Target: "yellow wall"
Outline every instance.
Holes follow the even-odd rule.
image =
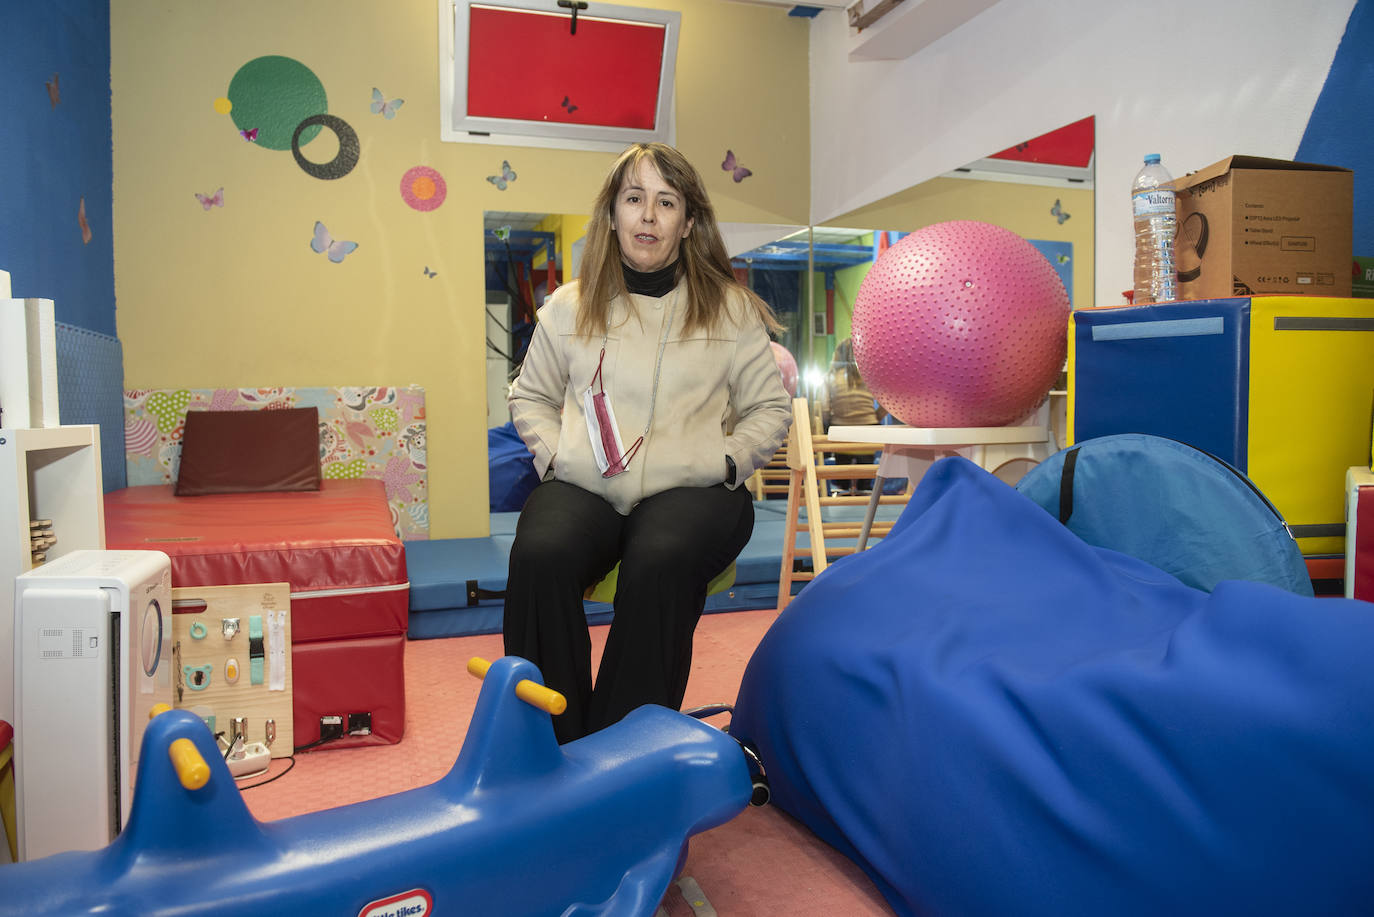
[[[118,0],[111,8],[111,38],[116,316],[128,388],[419,384],[427,390],[431,536],[472,538],[488,531],[482,211],[585,213],[614,154],[440,142],[439,135],[438,9],[435,0]],[[676,102],[677,145],[702,171],[721,221],[805,224],[809,216],[808,24],[779,7],[711,0],[641,1],[634,4],[682,11]],[[311,178],[284,152],[247,143],[214,104],[242,65],[265,54],[291,57],[310,68],[326,89],[329,111],[357,130],[361,155],[356,169],[335,181]],[[400,176],[417,164],[435,168],[447,182],[447,199],[431,213],[413,210],[399,196]],[[359,247],[337,264],[309,248],[316,220]],[[373,86],[406,103],[391,121],[369,111]],[[755,174],[737,185],[718,165],[729,147]],[[315,163],[331,159],[338,145],[327,132],[302,150]],[[488,181],[504,159],[519,176],[504,192]],[[224,205],[205,211],[194,196],[224,187]]]

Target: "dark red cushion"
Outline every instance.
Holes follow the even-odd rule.
[[[320,490],[320,476],[318,410],[314,407],[300,408],[228,411],[189,411],[186,416],[179,471],[175,487],[176,496],[195,496],[208,494]]]

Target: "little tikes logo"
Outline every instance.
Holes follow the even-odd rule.
[[[359,917],[430,917],[433,908],[432,897],[426,890],[417,888],[396,895],[370,902],[359,912]]]

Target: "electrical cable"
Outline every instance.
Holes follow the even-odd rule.
[[[498,326],[503,332],[510,333],[510,329],[500,321],[500,319],[493,313],[489,307],[487,307],[486,312],[489,318],[498,325]]]
[[[279,773],[269,778],[254,784],[238,786],[240,790],[247,790],[263,786],[276,780],[284,776],[294,768],[296,761],[294,755],[286,757],[288,763],[286,768]]]

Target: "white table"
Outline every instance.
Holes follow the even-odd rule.
[[[877,474],[856,547],[858,551],[864,550],[879,501],[884,479],[907,477],[914,485],[936,459],[949,455],[962,455],[991,472],[1013,460],[1044,461],[1054,450],[1047,411],[1043,410],[1036,415],[1036,422],[1028,425],[995,427],[931,428],[891,425],[831,426],[826,434],[831,441],[872,443],[882,453]]]

